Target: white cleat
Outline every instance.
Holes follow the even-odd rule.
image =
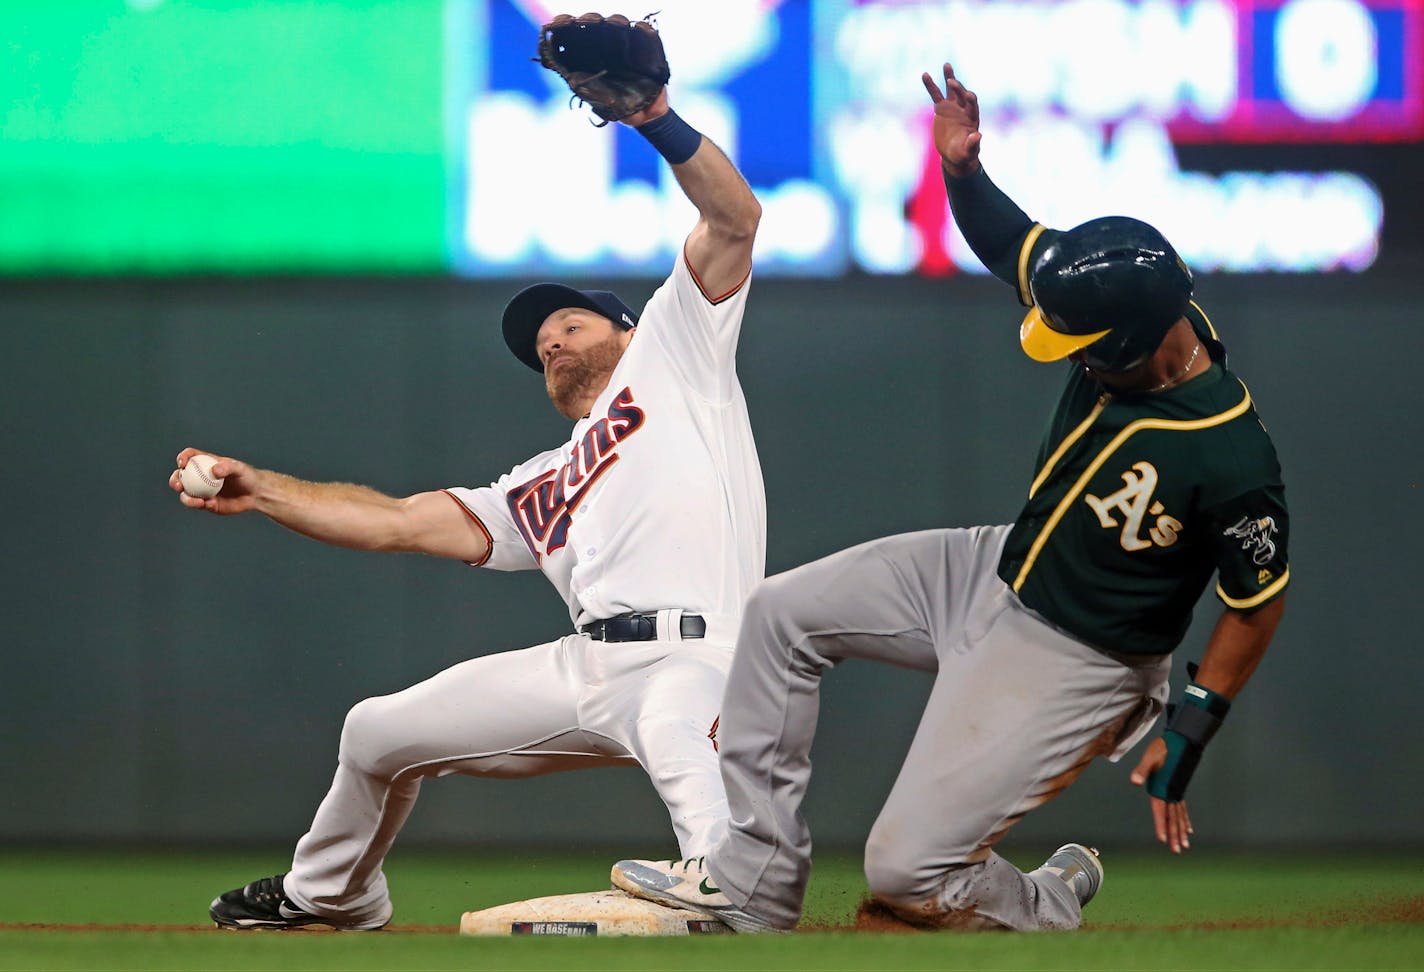
[[[1076,843],[1070,843],[1062,846],[1049,857],[1039,869],[1053,873],[1068,884],[1079,901],[1080,907],[1088,904],[1101,888],[1104,878],[1104,872],[1097,849]]]
[[[713,917],[741,934],[777,931],[771,925],[732,903],[716,884],[705,866],[705,857],[678,861],[622,860],[613,866],[610,877],[614,886],[636,897],[671,907],[686,909]]]

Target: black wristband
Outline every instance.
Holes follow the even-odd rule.
[[[674,165],[684,163],[693,156],[701,145],[703,136],[669,108],[665,114],[635,128],[669,163]]]

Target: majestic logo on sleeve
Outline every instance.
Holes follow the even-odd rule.
[[[1238,522],[1222,532],[1224,536],[1240,540],[1242,550],[1251,551],[1252,562],[1258,566],[1268,564],[1275,558],[1276,546],[1273,538],[1279,531],[1274,519],[1269,516],[1258,518],[1243,516]]]
[[[573,513],[594,483],[619,460],[615,447],[639,429],[644,423],[645,414],[634,402],[630,388],[623,388],[610,405],[607,416],[594,423],[576,445],[568,462],[558,470],[551,470],[507,492],[506,500],[516,525],[537,561],[565,545]]]
[[[1158,472],[1150,462],[1140,461],[1121,474],[1125,484],[1123,488],[1102,498],[1086,494],[1085,501],[1095,512],[1101,525],[1105,528],[1121,527],[1120,546],[1129,553],[1144,550],[1154,546],[1167,547],[1175,543],[1184,524],[1166,513],[1162,502],[1152,500],[1158,481]],[[1148,515],[1155,518],[1147,533],[1148,540],[1140,535]]]

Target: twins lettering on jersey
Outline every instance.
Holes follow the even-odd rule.
[[[1167,547],[1175,543],[1184,525],[1166,512],[1161,501],[1154,501],[1153,496],[1158,483],[1158,472],[1150,462],[1140,461],[1121,474],[1125,484],[1123,488],[1102,498],[1086,494],[1085,501],[1096,514],[1101,525],[1105,528],[1121,527],[1120,546],[1129,553],[1156,547]],[[1156,518],[1148,530],[1147,539],[1140,535],[1148,515]],[[1120,523],[1114,514],[1120,514],[1123,518]]]
[[[517,528],[537,561],[563,547],[566,543],[573,512],[595,482],[605,474],[620,458],[614,448],[644,425],[645,413],[636,405],[630,388],[626,387],[611,402],[607,415],[590,426],[573,450],[570,459],[559,469],[546,472],[507,493],[506,500]]]

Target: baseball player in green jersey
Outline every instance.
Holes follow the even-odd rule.
[[[1192,300],[1192,276],[1160,232],[1136,219],[1108,216],[1059,233],[1034,222],[995,187],[981,167],[977,100],[944,65],[944,91],[928,73],[922,79],[933,103],[933,134],[955,218],[977,255],[1031,307],[1019,330],[1022,349],[1035,360],[1072,362],[1040,450],[1022,509],[1012,526],[927,531],[873,541],[766,580],[754,590],[746,606],[722,710],[721,767],[731,809],[727,833],[705,857],[682,861],[622,861],[613,867],[613,883],[633,895],[714,915],[741,932],[786,929],[797,923],[810,866],[810,836],[798,809],[807,785],[822,673],[846,658],[870,659],[932,672],[935,683],[906,759],[866,844],[865,872],[872,893],[894,915],[925,927],[1037,929],[1076,927],[1104,877],[1096,851],[1068,843],[1027,874],[996,854],[993,847],[1023,815],[1063,791],[1096,755],[1116,761],[1147,733],[1166,705],[1171,658],[1211,577],[1224,610],[1162,731],[1130,774],[1148,793],[1157,837],[1176,854],[1188,847],[1192,829],[1183,796],[1204,749],[1261,658],[1283,613],[1289,523],[1277,456],[1246,387],[1227,367],[1224,348],[1206,314]]]

